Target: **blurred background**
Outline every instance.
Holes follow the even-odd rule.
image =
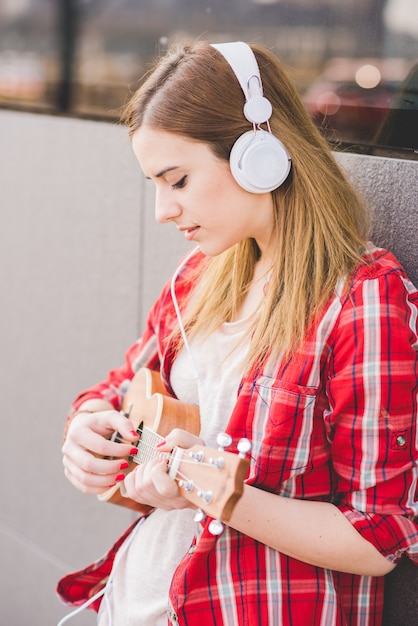
[[[291,0],[93,0],[0,0],[0,107],[20,107],[75,115],[116,119],[123,103],[152,60],[174,41],[203,38],[213,42],[240,39],[265,43],[287,64],[315,121],[332,142],[358,145],[357,150],[371,150],[376,146],[406,149],[413,152],[417,145],[418,61],[418,9],[416,0]]]
[[[215,42],[241,39],[265,44],[282,59],[293,76],[311,116],[334,147],[337,158],[372,210],[374,243],[390,248],[405,266],[412,281],[418,284],[417,211],[418,185],[418,0],[89,0],[0,0],[0,383],[2,432],[0,462],[0,625],[11,626],[53,626],[69,611],[56,598],[55,587],[59,578],[101,556],[134,518],[132,513],[80,494],[64,477],[61,454],[62,433],[68,408],[75,395],[103,378],[123,361],[124,350],[141,334],[147,310],[189,246],[173,225],[162,228],[154,220],[154,186],[142,176],[132,151],[126,129],[118,121],[121,109],[152,61],[172,43],[200,38]],[[416,605],[411,619],[403,612],[416,598],[416,577],[395,582],[390,576],[385,626],[409,626],[416,622]],[[89,610],[70,621],[76,626],[93,626],[96,616]]]

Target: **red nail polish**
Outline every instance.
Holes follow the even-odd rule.
[[[125,479],[125,475],[123,474],[119,474],[115,477],[115,481],[118,482],[120,482],[124,480]]]
[[[125,461],[120,464],[120,470],[127,469],[129,467],[129,463]]]
[[[116,483],[114,483],[108,486],[109,489],[114,487]]]
[[[138,452],[138,448],[136,447],[132,447],[130,451],[130,455],[136,455]]]
[[[160,447],[164,446],[166,444],[166,440],[163,440],[161,441],[157,444],[156,445],[157,448]]]
[[[130,431],[133,436],[138,437],[138,435],[137,431],[133,430]]]

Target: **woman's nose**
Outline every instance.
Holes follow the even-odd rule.
[[[178,203],[173,200],[171,194],[167,193],[162,193],[157,191],[156,195],[155,206],[155,218],[157,222],[163,224],[173,220],[181,214],[181,209]]]

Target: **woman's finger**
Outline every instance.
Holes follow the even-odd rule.
[[[194,435],[182,429],[175,428],[166,437],[164,441],[158,446],[158,450],[163,451],[171,451],[174,447],[178,447],[182,448],[187,449],[195,445],[205,446],[205,442],[201,438]]]
[[[114,484],[114,473],[108,474],[100,474],[88,473],[81,470],[76,466],[72,464],[68,464],[64,466],[64,471],[65,475],[75,487],[85,494],[99,494],[104,492]]]

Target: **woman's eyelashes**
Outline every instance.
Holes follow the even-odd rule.
[[[185,186],[187,178],[187,176],[185,175],[176,183],[172,184],[172,189],[174,190],[183,188]]]

